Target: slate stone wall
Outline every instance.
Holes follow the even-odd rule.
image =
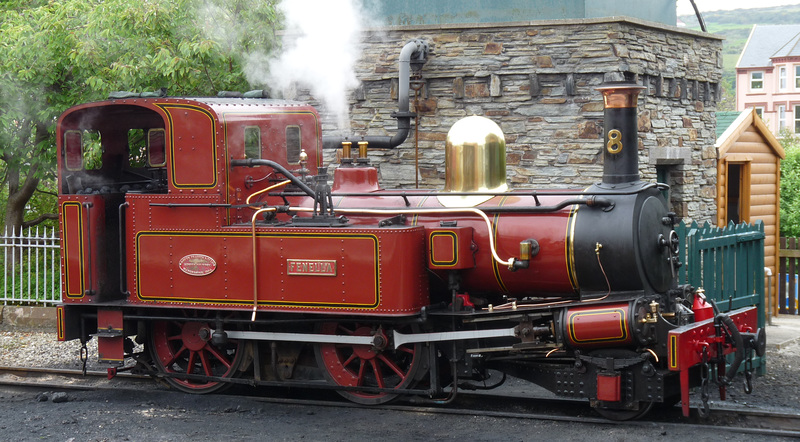
[[[420,69],[420,81],[412,86],[411,108],[419,114],[419,128],[399,148],[389,151],[370,150],[370,159],[379,165],[384,188],[415,187],[415,143],[419,153],[419,182],[421,188],[444,188],[444,149],[447,131],[460,118],[474,114],[488,117],[499,123],[507,139],[507,180],[512,187],[556,188],[561,187],[582,188],[600,180],[602,172],[603,109],[601,95],[594,89],[607,80],[630,80],[648,87],[639,98],[640,172],[643,180],[656,181],[656,166],[672,187],[670,197],[673,210],[688,220],[715,222],[716,155],[714,114],[719,93],[722,41],[712,36],[627,18],[515,23],[491,25],[404,26],[365,33],[365,53],[355,69],[363,85],[351,95],[351,132],[357,135],[393,135],[397,122],[389,116],[397,107],[397,61],[401,47],[410,39],[424,39],[432,47],[428,62]],[[296,98],[314,100],[300,91]],[[330,130],[332,118],[323,125]]]

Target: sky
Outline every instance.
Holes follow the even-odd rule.
[[[721,10],[748,9],[769,7],[787,5],[796,5],[800,4],[800,0],[760,0],[756,1],[750,0],[694,0],[701,13]],[[677,0],[677,15],[693,15],[694,13],[690,0]]]

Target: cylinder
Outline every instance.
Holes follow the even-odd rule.
[[[615,304],[597,305],[585,307],[574,307],[566,310],[561,321],[562,335],[567,344],[574,348],[593,348],[613,346],[626,346],[631,344],[633,340],[630,328],[632,319],[631,308],[628,303],[619,303]]]
[[[630,83],[607,83],[597,89],[602,93],[604,101],[604,158],[603,183],[610,184],[616,184],[636,182],[640,180],[638,168],[638,135],[637,104],[638,94],[645,87]]]

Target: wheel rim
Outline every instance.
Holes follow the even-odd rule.
[[[151,333],[151,346],[153,359],[158,370],[164,373],[195,375],[229,378],[236,374],[242,358],[238,342],[232,340],[224,345],[214,345],[209,337],[202,336],[202,331],[213,329],[208,323],[193,321],[188,322],[168,321],[157,321],[153,326]],[[180,390],[195,393],[210,393],[229,386],[226,382],[186,379],[166,377],[168,383]]]
[[[652,401],[640,401],[638,404],[638,410],[617,409],[599,406],[594,410],[602,416],[610,420],[621,421],[633,420],[638,419],[646,415],[650,411],[654,404]]]
[[[317,358],[329,381],[339,386],[356,387],[373,387],[400,390],[411,388],[425,371],[420,369],[423,364],[422,344],[411,344],[403,345],[396,349],[389,342],[390,332],[364,324],[352,323],[326,323],[320,329],[320,333],[353,336],[381,336],[378,340],[386,344],[378,347],[367,345],[320,344],[316,346]],[[354,402],[364,404],[383,404],[394,399],[399,395],[384,392],[338,391],[342,396]]]

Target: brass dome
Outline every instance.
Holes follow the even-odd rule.
[[[446,140],[445,160],[446,164],[445,192],[465,192],[484,193],[503,192],[508,189],[506,178],[506,156],[504,135],[500,127],[490,119],[479,116],[470,116],[460,120],[451,127]],[[460,201],[451,197],[444,198],[449,202],[442,202],[445,206],[464,205],[471,206],[490,199],[493,195],[477,196],[479,197],[460,197]]]

